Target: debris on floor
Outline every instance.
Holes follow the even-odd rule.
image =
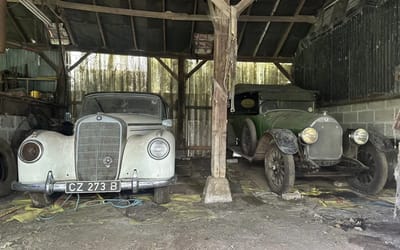
[[[287,201],[292,200],[299,200],[303,198],[302,194],[297,190],[296,191],[288,193],[283,193],[281,196],[282,199]]]
[[[366,226],[365,219],[363,218],[350,218],[347,220],[341,221],[337,221],[335,225],[336,228],[340,228],[345,231],[349,231],[347,230],[352,229],[359,231],[363,231],[366,230]]]

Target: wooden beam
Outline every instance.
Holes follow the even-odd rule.
[[[238,15],[239,15],[248,7],[255,1],[253,0],[242,0],[234,6],[236,9]]]
[[[6,48],[6,33],[7,35],[6,24],[7,6],[7,2],[3,0],[0,0],[0,53],[4,53]]]
[[[77,60],[74,64],[69,67],[68,67],[67,71],[69,72],[71,71],[78,66],[90,55],[91,55],[91,52],[88,52],[86,53]]]
[[[203,60],[195,66],[190,72],[185,75],[185,78],[188,79],[198,70],[209,60]]]
[[[163,21],[163,51],[166,52],[167,50],[167,42],[166,25],[166,21],[165,19],[161,20]],[[162,0],[162,11],[165,12],[166,10],[166,0]]]
[[[238,39],[238,50],[239,52],[244,36],[244,34],[246,30],[248,22],[244,22],[244,23],[240,32]],[[253,5],[252,5],[247,9],[246,16],[249,16],[251,12]]]
[[[52,68],[55,72],[59,73],[59,69],[58,65],[53,62],[44,52],[40,51],[34,51]]]
[[[104,49],[105,48],[107,48],[107,46],[104,32],[100,18],[99,14],[97,11],[95,14],[96,16],[97,24],[100,34]],[[93,5],[96,6],[96,0],[93,0]]]
[[[96,6],[87,4],[83,4],[56,0],[56,5],[61,8],[100,13],[119,15],[130,16],[142,17],[147,18],[162,19],[178,21],[211,21],[210,16],[208,15],[195,15],[184,13],[177,13],[169,11],[164,12],[160,12],[140,10],[127,9],[121,8],[117,8],[102,6]],[[295,16],[242,16],[238,18],[240,22],[291,22],[312,23],[316,22],[316,16],[300,15]]]
[[[289,24],[289,25],[285,31],[279,42],[273,55],[274,57],[278,56],[282,49],[293,27],[294,23],[293,22]],[[304,5],[306,0],[301,0],[295,11],[294,16],[299,15]]]
[[[9,19],[12,23],[15,28],[15,29],[18,33],[23,42],[29,42],[28,36],[26,34],[23,30],[21,25],[20,24],[16,19],[14,15],[11,11],[11,9],[7,8],[7,14],[10,19]]]
[[[7,48],[8,47],[13,48],[22,49],[30,51],[35,52],[35,53],[40,51],[41,50],[40,48],[36,48],[31,46],[14,41],[6,41]]]
[[[270,28],[271,22],[267,22],[264,28],[263,32],[260,37],[256,46],[253,52],[253,56],[256,56],[262,43],[263,42],[267,32],[268,32],[269,28]],[[272,10],[270,14],[271,16],[275,15],[275,13],[280,3],[280,0],[276,0]]]
[[[284,22],[295,23],[310,23],[312,24],[316,22],[316,18],[315,16],[303,15],[296,15],[294,16],[243,16],[239,17],[239,22],[244,22],[242,21],[251,22],[279,22],[286,23]]]
[[[290,73],[279,63],[274,63],[275,65],[284,76],[292,83],[294,82],[292,77]]]
[[[190,36],[189,43],[189,51],[191,52],[193,47],[193,43],[195,27],[196,23],[195,21],[192,21]],[[194,3],[193,10],[193,12],[196,16],[197,12],[198,4],[198,0],[195,0]]]
[[[134,18],[133,16],[130,16],[130,23],[132,36],[133,44],[134,49],[138,49],[137,41],[136,36],[136,32]],[[129,8],[130,9],[132,9],[132,0],[128,0]]]
[[[177,144],[179,148],[183,148],[187,145],[186,144],[184,129],[185,113],[186,99],[186,82],[187,78],[185,76],[185,59],[183,58],[178,58],[178,95],[177,104],[178,102],[177,111],[177,120],[178,122],[177,127],[177,131],[179,131],[177,140]]]
[[[175,80],[179,81],[179,78],[177,74],[171,69],[170,69],[168,65],[163,62],[159,57],[156,57],[156,60],[168,71]]]
[[[62,21],[67,32],[71,43],[72,44],[75,46],[77,46],[77,44],[72,30],[69,22],[66,17],[62,14],[60,18],[61,18],[61,22]]]
[[[218,10],[218,11],[222,13],[222,15],[226,16],[230,16],[230,7],[228,3],[223,0],[211,0],[211,2],[215,5]]]

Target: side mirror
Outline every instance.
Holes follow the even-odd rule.
[[[162,121],[162,125],[166,127],[171,128],[173,124],[172,125],[172,120],[171,119],[167,119]]]
[[[72,114],[70,112],[66,112],[64,115],[64,121],[71,122],[72,122]]]

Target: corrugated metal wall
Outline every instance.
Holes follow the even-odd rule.
[[[57,76],[55,72],[39,55],[33,52],[25,50],[19,49],[7,49],[5,53],[0,55],[0,71],[7,70],[12,72],[24,77],[52,77]],[[55,81],[36,81],[32,84],[35,84],[36,89],[46,92],[54,92],[56,88]],[[49,59],[56,63],[59,62],[59,53],[56,51],[47,51],[43,52],[49,57]]]
[[[400,81],[398,65],[400,64],[400,14],[399,10],[400,0],[388,1],[378,8],[366,7],[358,14],[312,41],[305,41],[295,57],[295,84],[308,89],[320,90],[322,103],[328,104],[352,102],[356,100],[369,100],[379,97],[388,97],[400,94]]]
[[[83,63],[71,72],[72,106],[73,114],[77,114],[82,97],[86,93],[96,91],[147,91],[159,94],[166,100],[170,107],[175,126],[173,130],[176,135],[177,113],[178,83],[162,66],[156,59],[128,56],[122,56],[98,54],[92,54]],[[183,133],[188,147],[199,147],[203,149],[211,146],[211,104],[212,90],[213,62],[209,61],[190,77],[186,83],[186,100],[185,111],[184,130],[178,133]],[[242,83],[247,82],[262,84],[285,84],[289,81],[281,74],[273,64],[267,63],[243,63],[239,62],[237,66],[237,82]],[[209,155],[209,150],[187,150],[187,156],[205,156]],[[178,72],[178,61],[174,59],[162,59],[174,72]],[[194,60],[187,60],[185,64],[185,71],[188,72],[195,67],[198,62]],[[71,64],[78,59],[80,54],[69,53]],[[282,65],[289,71],[291,70],[291,63]]]

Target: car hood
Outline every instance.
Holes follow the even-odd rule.
[[[275,111],[270,111],[264,114],[263,120],[267,124],[268,128],[284,128],[292,130],[295,133],[301,132],[305,127],[310,127],[312,123],[318,119],[318,118],[325,117],[329,118],[329,120],[334,119],[329,116],[324,114],[314,113],[298,110],[273,110]]]

